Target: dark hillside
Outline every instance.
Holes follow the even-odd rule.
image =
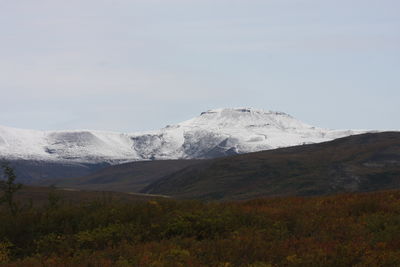
[[[45,179],[57,180],[60,179],[67,178],[84,176],[99,170],[108,166],[108,163],[98,163],[94,164],[88,163],[74,163],[54,162],[35,160],[5,160],[14,168],[18,178],[18,181],[27,184],[36,184]]]
[[[49,202],[49,198],[56,198],[58,202],[66,204],[78,204],[96,201],[115,201],[127,203],[132,203],[138,201],[145,201],[157,199],[168,198],[168,197],[152,195],[130,193],[107,191],[88,191],[65,188],[44,187],[30,186],[24,186],[15,194],[15,200],[21,208],[25,207],[31,203],[36,207],[46,206]]]
[[[133,162],[110,166],[81,177],[77,176],[63,179],[48,179],[37,184],[42,185],[54,185],[60,187],[65,187],[89,190],[103,190],[110,191],[133,192],[138,192],[151,183],[165,176],[184,168],[201,162],[201,160],[159,160],[157,161],[147,161]]]
[[[400,188],[400,132],[384,132],[382,133],[371,133],[347,137],[324,143],[292,147],[215,159],[200,165],[189,166],[158,181],[146,187],[142,192],[169,195],[184,198],[217,199],[221,200],[234,199],[246,199],[267,196],[300,195],[305,196],[330,194],[342,192],[358,192]]]

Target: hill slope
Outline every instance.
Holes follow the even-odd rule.
[[[179,159],[212,158],[235,154],[245,153],[309,143],[321,142],[358,133],[362,131],[337,131],[318,128],[303,123],[284,113],[251,109],[238,108],[234,109],[220,109],[210,110],[193,119],[154,131],[139,133],[121,133],[83,130],[46,132],[0,127],[0,158],[8,160],[31,160],[48,162],[99,163],[107,163],[114,164],[129,161],[161,159]]]
[[[384,133],[364,134],[347,137],[324,143],[292,147],[215,159],[185,168],[154,183],[145,188],[142,192],[188,198],[215,199],[245,199],[266,196],[289,195],[317,195],[341,192],[368,191],[392,188],[400,188],[400,132],[385,132]]]
[[[45,185],[54,185],[58,187],[64,187],[80,189],[93,190],[117,191],[126,192],[138,192],[151,183],[186,167],[199,163],[201,160],[158,160],[153,161],[143,161],[133,162],[110,166],[81,177],[78,176],[70,178],[58,179],[49,179],[37,182],[34,184]]]
[[[169,199],[169,197],[156,195],[140,194],[109,191],[93,191],[77,190],[57,188],[47,187],[27,186],[23,185],[21,189],[15,193],[15,202],[22,208],[26,208],[31,204],[36,207],[48,206],[52,200],[56,200],[59,205],[80,204],[95,202],[109,202],[114,201],[130,203],[134,203],[138,201],[144,201],[164,199]],[[0,212],[7,208],[3,204],[0,208]]]
[[[7,160],[14,169],[18,178],[18,181],[25,184],[36,184],[40,181],[44,180],[49,179],[53,181],[64,178],[69,177],[78,177],[85,176],[111,165],[108,163],[88,163],[55,161],[33,160]]]

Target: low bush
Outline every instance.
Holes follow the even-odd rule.
[[[61,203],[21,210],[11,217],[7,209],[0,210],[0,266],[128,266],[147,267],[151,266],[220,267],[321,266],[400,266],[400,191],[370,193],[307,198],[279,198],[259,199],[245,202],[209,203],[195,201],[153,200],[146,202],[120,203],[114,201],[81,203],[80,205]]]

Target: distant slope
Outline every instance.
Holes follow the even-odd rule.
[[[184,198],[217,199],[246,199],[267,196],[294,195],[318,195],[342,192],[369,191],[385,189],[400,188],[400,132],[385,132],[383,133],[370,133],[347,137],[324,143],[292,147],[215,159],[185,168],[147,186],[142,192],[156,194],[162,194]]]
[[[107,163],[90,163],[68,162],[49,161],[37,160],[7,160],[10,166],[14,168],[16,173],[18,182],[26,184],[34,184],[45,179],[50,179],[54,181],[60,179],[70,177],[77,177],[84,176],[106,167],[111,165]]]
[[[39,131],[18,129],[0,126],[0,159],[11,160],[25,160],[72,163],[88,163],[92,164],[103,163],[116,164],[129,161],[164,159],[189,159],[212,158],[303,144],[322,142],[362,132],[363,131],[339,130],[331,130],[314,127],[298,120],[285,113],[244,108],[227,108],[205,111],[199,116],[189,120],[154,131],[135,133],[122,133],[84,130],[68,131]]]
[[[15,200],[19,203],[23,205],[31,203],[35,206],[49,205],[49,196],[51,195],[57,198],[62,203],[70,203],[81,204],[85,202],[100,201],[110,201],[112,200],[122,202],[127,202],[146,201],[154,199],[164,199],[169,197],[161,196],[118,192],[104,191],[90,191],[76,190],[57,188],[46,187],[28,186],[23,186],[22,189],[15,193]]]
[[[119,191],[128,192],[138,192],[151,183],[165,176],[187,167],[201,162],[201,160],[161,160],[157,161],[148,161],[134,162],[110,166],[99,170],[91,174],[81,177],[76,176],[76,177],[60,179],[50,179],[38,182],[39,185],[54,185],[58,187],[65,187],[82,189],[93,190]]]

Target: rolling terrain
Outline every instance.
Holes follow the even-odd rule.
[[[141,161],[109,166],[101,169],[85,176],[59,179],[51,179],[39,181],[36,184],[43,186],[50,185],[61,187],[89,190],[98,190],[128,192],[140,192],[143,188],[167,175],[171,174],[182,169],[192,165],[197,164],[203,160],[156,160],[154,161]]]
[[[247,199],[268,196],[299,195],[303,196],[333,194],[343,192],[358,192],[400,188],[400,132],[384,132],[382,133],[371,133],[351,136],[324,143],[305,145],[205,160],[158,160],[126,163],[107,167],[86,176],[61,179],[50,179],[42,181],[37,185],[53,185],[61,187],[89,190],[109,190],[127,192],[136,192],[167,195],[180,198],[194,198],[212,200],[218,200]]]
[[[300,195],[306,196],[331,194],[345,192],[358,192],[400,188],[400,132],[384,132],[382,133],[369,133],[342,138],[332,141],[323,143],[291,147],[214,159],[190,166],[167,176],[151,184],[141,191],[145,193],[160,194],[183,198],[192,198],[214,200],[248,199],[269,196]]]
[[[304,144],[324,142],[338,138],[365,132],[360,130],[332,130],[315,127],[304,123],[285,113],[244,108],[226,108],[224,109],[215,109],[204,112],[199,116],[177,124],[167,126],[159,130],[133,133],[123,133],[85,130],[63,131],[46,131],[26,130],[0,126],[0,159],[7,161],[15,165],[21,181],[28,183],[50,178],[68,178],[90,174],[102,167],[135,161],[183,159],[205,159],[214,158]]]
[[[15,193],[15,201],[21,209],[26,209],[28,205],[32,204],[35,207],[43,207],[53,204],[62,205],[78,205],[86,203],[99,202],[109,202],[113,201],[125,203],[133,203],[139,201],[145,201],[165,199],[169,198],[168,196],[129,193],[110,191],[96,191],[92,190],[88,191],[84,190],[64,189],[60,188],[50,187],[26,186],[25,185]],[[5,208],[2,206],[0,210]]]
[[[56,161],[30,160],[2,160],[7,162],[14,168],[18,178],[18,181],[25,184],[39,184],[43,180],[49,179],[53,181],[64,178],[69,177],[78,177],[88,175],[99,170],[111,165],[105,162],[103,163],[68,162]]]

